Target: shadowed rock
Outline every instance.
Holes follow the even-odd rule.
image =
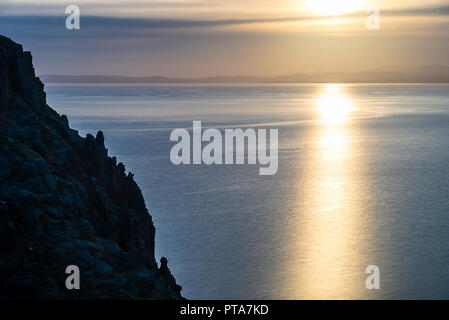
[[[109,157],[104,144],[103,132],[81,138],[76,131],[69,128],[67,117],[61,116],[47,105],[43,83],[35,76],[31,54],[23,51],[22,47],[6,37],[0,36],[0,298],[101,299],[181,299],[180,289],[165,263],[162,273],[157,265],[154,254],[154,243],[155,229],[141,193],[131,174],[126,175],[124,165],[116,162],[115,157]],[[77,265],[81,273],[81,290],[67,290],[65,286],[65,270],[68,265]]]

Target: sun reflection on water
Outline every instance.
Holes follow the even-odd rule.
[[[297,205],[297,258],[295,262],[297,276],[294,280],[296,284],[295,298],[323,299],[358,298],[363,295],[364,285],[364,253],[363,214],[361,207],[363,192],[355,182],[360,174],[360,164],[354,154],[354,134],[348,115],[353,108],[352,102],[341,85],[327,85],[318,96],[316,106],[321,121],[313,128],[313,143],[301,174],[306,182],[297,186],[302,203]]]
[[[340,125],[348,119],[348,115],[353,109],[352,103],[343,90],[343,86],[338,84],[332,84],[326,86],[324,90],[320,95],[317,100],[317,108],[321,116],[321,121],[326,124]]]

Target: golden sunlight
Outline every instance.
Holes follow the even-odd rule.
[[[342,0],[338,1],[334,0],[306,0],[307,9],[312,12],[316,14],[323,15],[336,15],[343,14],[363,9],[365,1],[363,0]]]
[[[345,94],[343,90],[343,85],[335,84],[331,84],[326,86],[323,93],[319,96],[316,103],[319,114],[320,113],[322,122],[327,124],[338,125],[342,123],[346,120],[348,115],[353,108],[350,100]]]
[[[299,168],[298,179],[308,179],[307,188],[301,182],[297,184],[298,193],[295,222],[298,239],[294,246],[294,251],[300,253],[289,267],[297,273],[288,279],[289,285],[296,289],[289,297],[304,299],[342,299],[346,297],[353,299],[360,299],[364,296],[366,289],[363,284],[364,268],[359,267],[367,264],[366,250],[368,235],[363,232],[366,227],[363,204],[367,195],[357,182],[363,173],[363,163],[358,160],[359,149],[356,137],[360,134],[354,126],[346,125],[333,125],[342,123],[355,102],[351,98],[351,93],[345,90],[345,86],[336,84],[321,85],[321,90],[317,94],[315,109],[325,124],[312,126],[310,148],[307,149],[306,161]]]

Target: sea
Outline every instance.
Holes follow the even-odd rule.
[[[168,265],[179,284],[183,287],[182,294],[189,299],[428,299],[449,298],[449,85],[445,84],[47,84],[46,89],[49,106],[68,116],[70,125],[82,135],[103,131],[109,154],[125,164],[140,187],[156,228],[156,258],[167,257]],[[177,128],[192,130],[192,121],[201,121],[203,128],[278,129],[278,169],[275,175],[259,175],[259,164],[207,165],[174,165],[170,159],[170,151],[176,142],[170,141],[170,133]],[[380,282],[372,288],[373,275]]]

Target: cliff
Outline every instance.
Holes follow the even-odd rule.
[[[151,217],[146,208],[142,194],[131,173],[126,174],[124,165],[108,155],[102,131],[84,138],[69,127],[67,117],[61,116],[47,105],[43,83],[35,76],[31,54],[23,51],[22,46],[0,35],[0,298],[89,299],[181,299],[180,289],[168,268],[166,258],[161,258],[161,268],[157,265],[154,254],[154,242],[155,230]],[[65,272],[67,265],[77,265],[80,270],[80,290],[68,290],[64,284],[68,276]]]

